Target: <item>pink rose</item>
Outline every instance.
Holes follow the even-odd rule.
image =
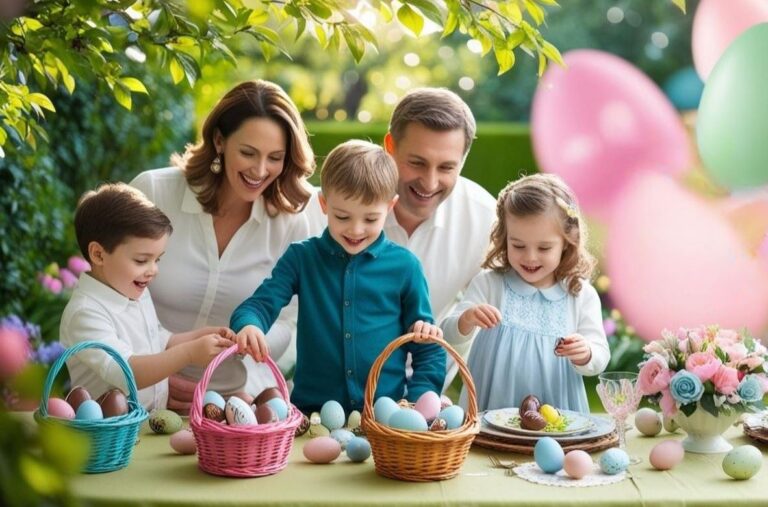
[[[654,355],[644,363],[639,372],[637,383],[637,387],[639,392],[644,395],[653,395],[667,388],[671,377],[671,373],[667,366],[666,362],[662,357]]]
[[[743,358],[737,362],[736,367],[739,368],[746,367],[749,371],[753,370],[764,364],[764,356],[751,354]]]
[[[738,371],[739,370],[723,365],[722,364],[712,378],[716,391],[726,395],[729,395],[735,392],[739,384]]]
[[[712,354],[708,352],[695,352],[688,357],[685,364],[686,370],[698,376],[702,383],[711,379],[722,364],[721,360],[716,357]]]
[[[722,350],[728,354],[730,363],[735,363],[742,359],[747,355],[748,351],[743,343],[729,343],[727,344],[721,344],[719,345]]]
[[[59,276],[65,288],[71,288],[75,286],[78,279],[69,269],[65,268],[61,268],[59,272]]]
[[[664,389],[662,392],[662,396],[660,400],[660,406],[664,415],[668,417],[671,417],[675,415],[677,411],[677,406],[675,401],[669,389]]]

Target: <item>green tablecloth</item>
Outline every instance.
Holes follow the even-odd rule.
[[[746,481],[735,481],[726,476],[721,469],[722,455],[704,455],[687,453],[683,462],[671,471],[655,471],[648,463],[649,450],[657,443],[667,438],[683,439],[682,431],[671,435],[665,432],[654,438],[642,437],[633,429],[628,434],[629,453],[643,457],[643,463],[630,467],[633,479],[627,479],[617,484],[584,488],[565,488],[533,484],[517,477],[506,476],[502,470],[489,467],[488,455],[493,454],[503,459],[530,461],[531,457],[497,452],[473,447],[458,477],[447,481],[428,483],[412,483],[382,478],[375,473],[372,458],[361,464],[350,463],[344,454],[331,465],[314,465],[303,459],[302,448],[309,437],[297,438],[286,469],[276,475],[250,479],[225,478],[208,475],[198,469],[196,456],[179,456],[169,447],[169,436],[153,434],[145,427],[128,468],[111,473],[76,476],[72,482],[74,495],[92,505],[217,505],[282,505],[427,505],[596,505],[600,506],[621,505],[669,506],[684,505],[753,505],[768,506],[768,459],[756,477]],[[730,428],[725,437],[735,446],[751,443],[738,428]]]

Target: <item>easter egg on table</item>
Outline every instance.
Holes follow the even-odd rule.
[[[329,463],[337,458],[341,452],[341,446],[338,441],[330,437],[322,436],[310,440],[305,443],[303,449],[304,456],[310,461],[317,464],[324,464]]]
[[[553,474],[557,472],[563,468],[564,458],[564,451],[557,441],[550,437],[543,437],[538,440],[534,447],[534,459],[539,468],[546,473]]]
[[[634,419],[636,428],[644,435],[652,437],[660,433],[662,426],[662,422],[661,418],[657,412],[650,408],[642,408],[637,411]]]
[[[652,466],[658,470],[668,470],[673,468],[683,460],[685,452],[681,442],[674,440],[666,440],[654,446],[649,455],[649,461]]]
[[[679,429],[679,426],[674,418],[667,416],[663,416],[662,421],[663,427],[667,432],[674,433]]]
[[[174,434],[182,428],[182,420],[180,416],[171,410],[162,409],[160,410],[153,410],[149,417],[149,425],[153,432],[160,434]]]
[[[302,419],[300,423],[297,427],[295,431],[295,437],[299,437],[305,434],[309,430],[310,426],[310,421],[309,417],[302,413]]]
[[[563,468],[566,474],[572,478],[577,480],[583,478],[591,472],[593,468],[593,462],[591,457],[587,452],[580,450],[574,450],[567,453],[564,458],[563,464]]]
[[[629,465],[629,457],[626,452],[618,448],[611,448],[604,452],[599,461],[600,468],[606,475],[615,475],[624,471]]]
[[[170,445],[172,449],[178,453],[188,455],[196,453],[197,447],[193,432],[187,429],[184,429],[173,434],[170,438]]]
[[[346,444],[346,452],[349,459],[354,462],[364,462],[371,454],[371,446],[367,439],[360,437],[354,437]]]
[[[346,418],[344,410],[340,403],[334,400],[326,401],[321,408],[320,415],[322,424],[330,430],[338,429],[343,427],[346,420]]]
[[[355,435],[350,431],[346,429],[342,428],[331,430],[330,437],[333,438],[339,442],[343,451],[351,439],[355,438]]]
[[[751,445],[744,445],[735,448],[728,452],[724,458],[722,464],[723,471],[729,476],[738,480],[745,480],[751,478],[760,470],[763,460],[762,454],[759,449]]]
[[[346,426],[349,430],[353,431],[361,426],[361,414],[358,410],[353,410],[349,415]]]

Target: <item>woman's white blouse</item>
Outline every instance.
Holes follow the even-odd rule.
[[[220,257],[211,214],[204,212],[179,168],[164,168],[141,173],[130,184],[140,190],[170,218],[173,230],[161,261],[157,277],[152,281],[150,288],[161,324],[173,332],[182,332],[206,326],[228,326],[232,312],[244,300],[269,276],[278,259],[292,242],[304,239],[310,235],[305,214],[281,213],[274,217],[268,216],[262,197],[254,202],[250,218],[239,228]],[[245,364],[248,370],[247,393],[256,394],[266,385],[274,385],[270,373],[263,364],[258,366],[248,357],[242,362],[233,358],[231,367],[221,364],[208,387],[228,393],[243,387],[246,373]],[[272,357],[277,360],[287,349],[296,325],[296,301],[286,308],[267,335]],[[194,378],[202,375],[202,369],[198,369],[197,376],[189,366],[184,372]]]

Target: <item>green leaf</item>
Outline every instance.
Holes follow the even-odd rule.
[[[276,52],[276,48],[270,43],[263,41],[259,41],[259,45],[261,49],[263,58],[268,62],[269,62]]]
[[[213,48],[219,51],[224,54],[225,58],[229,61],[234,65],[237,65],[237,58],[228,46],[218,39],[213,39],[211,44]]]
[[[704,395],[699,401],[703,409],[707,412],[711,414],[716,417],[718,416],[718,410],[715,404],[713,395]]]
[[[132,106],[132,100],[130,92],[125,86],[118,82],[115,85],[112,91],[115,98],[117,102],[127,110],[131,110]]]
[[[415,35],[419,36],[423,30],[424,22],[424,18],[408,5],[404,4],[397,10],[397,17],[399,21]]]
[[[532,0],[523,0],[525,6],[532,19],[536,22],[537,25],[541,25],[543,22],[545,17],[545,13],[543,9]]]
[[[515,60],[515,56],[513,51],[502,47],[495,47],[494,52],[499,68],[497,75],[503,74],[509,70],[514,66]]]
[[[325,20],[331,17],[333,13],[331,9],[326,6],[323,2],[316,0],[310,0],[306,6],[313,14],[321,19]]]
[[[438,6],[429,0],[405,0],[405,2],[418,8],[425,17],[438,25],[443,25],[442,13]]]
[[[390,6],[384,2],[381,2],[379,8],[379,12],[384,22],[387,23],[391,22],[393,18],[393,14],[392,10]]]
[[[39,106],[52,112],[56,111],[54,106],[50,99],[46,95],[39,93],[30,93],[27,97],[30,103],[39,105]]]
[[[453,12],[449,12],[447,17],[445,23],[442,34],[441,35],[441,39],[449,35],[454,32],[458,24],[458,18]]]
[[[686,1],[684,0],[672,0],[673,4],[677,6],[683,13],[686,13]]]
[[[547,66],[547,60],[543,53],[539,53],[538,56],[538,69],[537,73],[539,77],[541,77],[545,71]]]
[[[484,56],[493,48],[493,43],[491,38],[482,33],[478,33],[477,38],[481,44],[481,55]]]
[[[559,51],[556,47],[547,41],[542,41],[542,51],[546,57],[562,66],[566,66]]]
[[[252,11],[247,20],[248,25],[253,26],[261,25],[265,23],[269,20],[269,15],[267,11],[260,9]]]
[[[525,40],[526,36],[525,31],[518,29],[509,34],[506,40],[506,45],[508,49],[513,50],[518,46]]]
[[[689,417],[694,413],[697,408],[697,403],[693,402],[695,403],[691,403],[685,404],[680,406],[680,410],[687,416]]]
[[[171,59],[169,67],[174,84],[177,84],[184,79],[184,70],[182,65],[174,54]]]
[[[321,25],[315,25],[315,35],[322,48],[327,48],[328,44],[328,39],[325,31]]]
[[[297,26],[295,38],[294,40],[297,41],[301,36],[304,32],[306,28],[306,20],[303,18],[298,18],[297,21]]]
[[[193,57],[185,53],[179,52],[176,55],[180,63],[181,64],[190,87],[193,87],[196,81],[200,75],[200,70],[197,63]]]
[[[365,46],[360,36],[355,33],[346,25],[341,25],[340,28],[345,41],[356,62],[358,64],[364,55],[365,50]]]
[[[139,93],[148,94],[147,90],[143,83],[137,79],[132,77],[119,78],[119,82],[125,85],[128,90]]]
[[[513,24],[518,25],[522,21],[523,15],[520,7],[517,2],[504,2],[499,5],[499,11],[508,18]]]

